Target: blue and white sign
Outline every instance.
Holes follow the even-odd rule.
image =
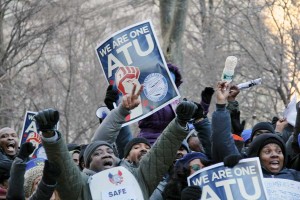
[[[35,149],[32,155],[30,156],[33,158],[45,158],[46,160],[46,155],[43,147],[42,146],[41,138],[38,132],[36,124],[34,120],[34,116],[38,113],[37,112],[27,111],[25,115],[24,120],[22,131],[20,137],[21,138],[20,142],[19,146],[20,145],[26,142],[31,142],[35,147]]]
[[[114,85],[114,89],[118,90],[120,97],[132,92],[133,84],[136,84],[138,90],[142,84],[144,88],[139,98],[141,100],[141,104],[136,108],[132,110],[130,115],[126,117],[126,122],[123,126],[127,125],[142,119],[152,114],[167,105],[180,98],[178,90],[171,76],[156,37],[154,31],[151,21],[146,21],[130,26],[116,33],[97,46],[96,52],[106,78],[110,85]]]
[[[266,191],[263,184],[263,177],[259,160],[258,158],[250,158],[241,160],[239,164],[238,164],[233,168],[224,167],[223,163],[219,163],[202,169],[188,177],[188,185],[198,185],[202,188],[202,193],[201,200],[221,200],[244,199],[249,199],[264,200],[268,199]]]

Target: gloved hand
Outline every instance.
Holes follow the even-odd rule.
[[[214,92],[214,89],[211,87],[205,87],[205,88],[201,93],[201,98],[204,103],[209,104],[210,104],[212,96]]]
[[[57,178],[58,178],[61,173],[61,172],[60,168],[56,165],[52,163],[50,163],[47,159],[45,162],[43,173],[42,180],[45,184],[50,185],[55,185],[56,183]]]
[[[271,125],[276,125],[276,124],[279,119],[278,117],[274,116],[272,119],[271,123],[273,124]]]
[[[33,144],[30,142],[25,142],[27,143],[23,143],[20,148],[19,154],[16,156],[18,157],[24,161],[26,161],[28,159],[29,155],[31,155],[33,152],[35,148]]]
[[[177,106],[176,111],[178,121],[181,125],[185,124],[192,119],[193,116],[197,108],[197,107],[193,102],[187,101],[183,101]]]
[[[118,93],[117,91],[113,89],[113,85],[109,85],[106,91],[106,95],[104,101],[104,102],[109,110],[115,109],[114,108],[113,103],[116,102],[117,102],[118,98],[119,98]]]
[[[205,117],[203,108],[202,108],[201,104],[199,104],[195,102],[194,103],[197,107],[196,111],[195,109],[195,115],[194,113],[193,117],[195,120],[200,119]]]
[[[58,111],[51,108],[38,112],[39,113],[34,116],[38,130],[43,132],[44,131],[54,131],[56,125],[59,120],[59,113]]]
[[[225,157],[223,163],[224,161],[224,166],[232,168],[239,163],[240,160],[244,158],[239,154],[234,154],[236,155],[230,155]]]
[[[201,198],[202,192],[201,188],[199,186],[195,186],[195,185],[193,186],[189,186],[183,189],[181,193],[181,200],[199,200]]]
[[[240,111],[234,110],[232,110],[231,114],[230,112],[231,118],[231,123],[233,131],[233,133],[240,136],[244,129],[246,121],[244,119],[241,123],[240,120]]]

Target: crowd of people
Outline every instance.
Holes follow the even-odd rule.
[[[201,93],[201,102],[194,102],[186,99],[178,103],[169,105],[138,122],[140,130],[138,136],[134,138],[128,126],[122,127],[129,112],[141,104],[139,96],[144,88],[133,85],[132,92],[124,95],[118,107],[114,109],[113,102],[117,102],[118,94],[112,86],[108,87],[104,102],[111,111],[101,122],[89,144],[82,145],[76,144],[66,144],[64,134],[55,129],[59,119],[59,112],[54,109],[47,109],[39,111],[35,118],[36,123],[41,133],[42,143],[47,155],[47,160],[39,158],[34,159],[30,158],[35,147],[29,142],[24,143],[18,149],[18,135],[15,130],[7,127],[0,129],[0,199],[43,199],[47,200],[70,199],[93,199],[90,187],[90,178],[99,173],[119,167],[128,170],[135,182],[132,182],[134,199],[141,193],[143,199],[158,200],[197,200],[201,198],[202,191],[199,186],[188,186],[187,177],[201,169],[216,163],[224,162],[224,166],[232,168],[245,158],[259,157],[264,178],[272,177],[300,181],[300,151],[298,139],[300,131],[300,102],[296,106],[297,113],[295,125],[291,129],[285,119],[274,118],[273,122],[260,122],[253,126],[246,139],[242,137],[246,123],[240,119],[239,105],[236,98],[240,92],[238,86],[223,82],[218,82],[216,88],[207,87]],[[168,66],[175,79],[176,86],[179,87],[182,82],[180,73],[176,67],[169,64]],[[212,115],[211,121],[207,116],[213,94],[216,99],[216,108]],[[109,175],[110,181],[114,181],[112,175]],[[100,187],[99,192],[105,193]],[[108,193],[111,197],[116,194]]]

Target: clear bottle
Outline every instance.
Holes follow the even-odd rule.
[[[228,56],[226,59],[225,63],[225,67],[224,67],[221,79],[223,81],[227,81],[229,83],[233,80],[234,72],[235,68],[237,64],[237,57],[233,56]]]

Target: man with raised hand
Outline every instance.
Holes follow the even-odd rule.
[[[143,193],[144,199],[148,199],[150,195],[154,190],[163,176],[167,171],[169,167],[175,159],[177,150],[180,146],[182,141],[187,135],[189,131],[187,127],[187,123],[192,117],[196,108],[195,104],[191,102],[185,101],[178,105],[176,110],[177,116],[167,127],[149,152],[143,156],[139,163],[138,167],[125,166],[133,175],[136,179]],[[58,121],[59,117],[58,111],[51,109],[46,109],[38,113],[35,118],[40,131],[42,131],[42,141],[49,161],[55,163],[63,171],[58,179],[58,184],[57,189],[61,199],[92,199],[89,187],[88,180],[89,176],[85,173],[79,171],[69,154],[64,140],[61,133],[55,130],[55,126]],[[109,143],[102,141],[94,141],[86,148],[85,159],[87,169],[90,170],[90,175],[100,172],[104,170],[119,166],[120,162],[114,153]],[[133,109],[140,104],[138,97],[142,90],[142,86],[135,95],[136,86],[134,86],[131,94],[128,94],[123,97],[121,106],[129,111]]]

